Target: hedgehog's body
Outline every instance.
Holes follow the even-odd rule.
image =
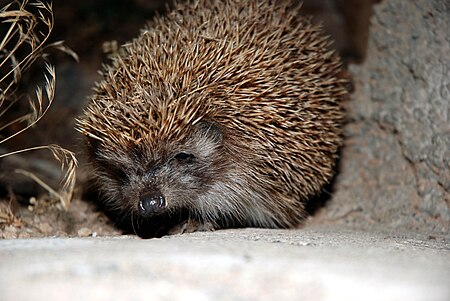
[[[268,4],[275,1],[201,1],[195,5],[179,5],[165,17],[158,18],[135,40],[124,47],[122,52],[104,72],[104,80],[98,83],[91,103],[78,122],[79,130],[88,137],[88,144],[95,173],[108,206],[122,210],[133,219],[138,216],[146,219],[185,212],[190,219],[222,226],[293,227],[302,220],[304,201],[319,192],[330,179],[340,143],[342,116],[340,102],[346,94],[342,80],[338,79],[339,61],[328,49],[328,41],[296,10],[289,10],[287,6]]]

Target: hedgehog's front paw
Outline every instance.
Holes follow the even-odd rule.
[[[214,231],[215,229],[212,223],[207,222],[203,223],[200,222],[195,220],[189,219],[187,220],[182,222],[176,225],[170,229],[168,230],[167,234],[171,235],[187,233],[191,233],[199,231]]]

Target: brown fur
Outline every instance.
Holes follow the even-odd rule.
[[[193,4],[179,4],[166,16],[157,18],[143,30],[139,37],[123,47],[122,53],[103,69],[104,79],[96,85],[92,101],[78,121],[78,130],[87,137],[94,173],[108,206],[137,217],[138,198],[148,191],[160,191],[168,202],[162,213],[175,214],[186,210],[190,219],[222,225],[276,227],[294,227],[303,219],[305,201],[318,193],[331,178],[341,140],[341,125],[343,118],[340,102],[347,94],[343,81],[338,78],[341,62],[329,48],[329,41],[321,35],[320,29],[311,25],[308,19],[298,14],[298,9],[272,1],[211,1],[201,0]],[[180,152],[190,155],[190,159],[178,160]]]

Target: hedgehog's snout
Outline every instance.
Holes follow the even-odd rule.
[[[138,206],[138,211],[143,217],[147,217],[155,214],[159,212],[164,209],[167,205],[167,203],[164,196],[163,195],[160,191],[153,191],[142,194],[141,197],[140,195]]]

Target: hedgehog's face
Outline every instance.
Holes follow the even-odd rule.
[[[100,143],[90,145],[92,158],[97,171],[100,189],[108,198],[109,203],[114,207],[119,208],[136,216],[149,217],[166,213],[171,213],[186,209],[199,207],[197,201],[201,195],[205,194],[226,165],[223,154],[222,139],[222,133],[220,127],[208,122],[202,122],[192,127],[192,134],[181,141],[163,141],[154,145],[141,144],[122,152],[104,146]]]

